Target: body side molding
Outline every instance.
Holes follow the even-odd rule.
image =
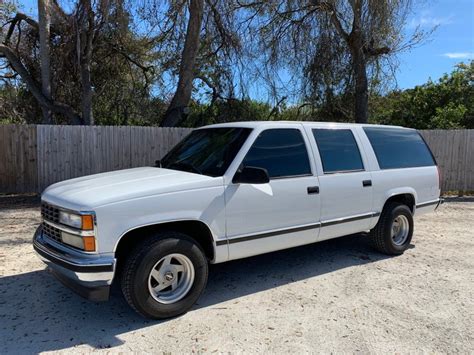
[[[228,244],[232,244],[241,242],[245,242],[257,239],[266,238],[286,234],[320,228],[339,224],[346,223],[368,218],[376,217],[380,215],[379,211],[358,216],[347,217],[334,220],[330,220],[319,223],[312,224],[298,227],[294,227],[280,230],[272,231],[261,233],[249,235],[235,237],[225,240],[218,240],[216,243],[217,246]]]

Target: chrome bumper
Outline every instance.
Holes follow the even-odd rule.
[[[83,255],[78,252],[66,250],[66,248],[62,248],[47,237],[43,235],[41,225],[36,231],[33,240],[33,247],[38,254],[41,260],[47,264],[54,274],[60,281],[80,295],[92,301],[104,301],[108,299],[111,285],[114,276],[116,261],[115,259],[105,258],[98,255]]]

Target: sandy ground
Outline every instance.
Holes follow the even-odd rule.
[[[117,289],[108,303],[94,304],[82,299],[64,287],[48,273],[33,251],[30,239],[40,220],[38,202],[35,198],[0,197],[0,220],[3,224],[0,234],[0,353],[29,353],[61,351],[86,352],[90,351],[121,352],[133,351],[161,353],[267,352],[283,353],[321,352],[400,353],[415,352],[434,353],[474,353],[474,199],[457,200],[444,204],[436,213],[418,218],[412,247],[402,256],[391,259],[371,251],[364,236],[358,235],[214,266],[211,271],[207,289],[197,305],[186,315],[168,321],[150,321],[142,319],[129,308]]]

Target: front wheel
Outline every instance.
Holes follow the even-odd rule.
[[[412,213],[409,207],[403,204],[392,202],[385,206],[380,218],[375,228],[370,233],[370,237],[376,250],[388,255],[401,255],[409,247],[413,234],[414,226]]]
[[[176,316],[188,311],[200,296],[206,285],[208,276],[208,263],[203,251],[192,239],[182,233],[172,232],[162,232],[152,237],[136,247],[126,261],[122,275],[121,282],[122,291],[125,298],[132,308],[142,315],[149,318],[160,319]]]

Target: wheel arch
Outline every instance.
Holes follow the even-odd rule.
[[[402,189],[397,189],[389,192],[386,196],[381,211],[382,212],[386,205],[392,202],[399,202],[404,204],[408,206],[413,214],[415,213],[416,205],[417,195],[415,190],[411,188],[406,188]]]
[[[203,250],[208,260],[213,261],[216,255],[215,240],[212,232],[209,226],[204,221],[188,219],[190,220],[181,220],[161,222],[134,227],[124,232],[115,244],[114,253],[119,267],[124,258],[131,249],[142,241],[149,235],[158,232],[170,230],[183,233],[187,235],[195,241]]]

